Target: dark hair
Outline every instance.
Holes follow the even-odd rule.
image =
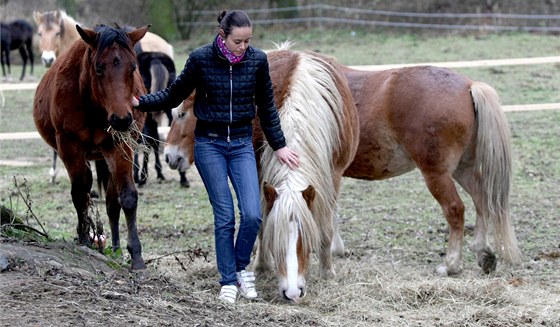
[[[219,28],[223,30],[226,37],[231,33],[232,28],[237,27],[251,27],[251,22],[248,16],[244,11],[240,10],[234,10],[230,11],[222,11],[219,15],[217,19],[219,24]]]

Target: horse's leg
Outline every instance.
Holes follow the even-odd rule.
[[[183,171],[179,171],[180,181],[180,186],[183,187],[188,188],[190,187],[190,183],[187,177],[186,176],[186,172]]]
[[[136,184],[140,182],[139,173],[139,159],[138,157],[139,155],[137,151],[134,152],[133,167],[133,178]]]
[[[422,171],[424,178],[430,191],[441,207],[449,227],[449,238],[446,256],[444,262],[436,268],[436,273],[443,276],[449,276],[459,274],[462,270],[462,254],[464,223],[464,204],[458,193],[453,180],[449,173],[439,174],[441,173],[431,173]]]
[[[334,231],[333,221],[335,210],[329,210],[332,211],[325,216],[328,217],[327,221],[323,222],[323,227],[321,227],[321,242],[319,252],[319,260],[321,271],[321,276],[325,279],[330,279],[335,278],[336,274],[333,267],[332,260],[332,254],[331,250]]]
[[[57,165],[57,158],[58,156],[56,151],[54,149],[53,152],[53,161],[52,166],[50,170],[49,174],[51,177],[51,184],[54,184],[56,179],[57,173],[58,173],[56,165]]]
[[[31,77],[34,73],[34,55],[33,51],[32,38],[31,38],[26,41],[26,47],[29,59],[30,59],[30,75]]]
[[[3,78],[4,77],[6,77],[5,62],[5,52],[3,48],[0,53],[0,63],[2,67]]]
[[[128,233],[127,244],[127,249],[131,256],[133,270],[142,269],[146,268],[142,255],[142,249],[137,230],[137,212],[138,194],[134,183],[131,164],[124,158],[129,158],[133,155],[131,151],[123,155],[120,149],[114,149],[110,152],[104,152],[104,156],[108,165],[112,178],[109,179],[106,198],[107,210],[112,231],[113,249],[120,247],[118,232],[118,222],[120,214],[120,209],[122,209],[125,215]]]
[[[23,45],[19,48],[19,52],[22,58],[23,63],[22,72],[20,79],[21,81],[24,78],[27,64],[28,56],[24,45]]]
[[[334,212],[333,223],[333,236],[331,248],[331,254],[339,256],[343,256],[345,252],[345,246],[343,241],[340,235],[339,222],[339,216],[338,211],[339,213],[339,208],[338,203]]]
[[[155,142],[153,147],[155,159],[155,167],[157,174],[157,179],[160,180],[165,180],[165,177],[162,172],[162,167],[159,154],[159,143],[157,142]]]
[[[266,252],[264,248],[263,241],[262,242],[264,225],[264,219],[261,224],[261,228],[259,229],[258,238],[258,247],[255,265],[255,271],[260,274],[264,273],[270,269],[270,264],[269,260],[270,256]]]
[[[161,162],[159,156],[159,145],[160,139],[159,141],[158,125],[157,121],[152,117],[154,116],[149,115],[149,118],[146,119],[145,126],[149,138],[148,143],[154,152],[155,160],[155,168],[157,175],[158,180],[166,180],[162,173],[162,169]],[[146,173],[148,168],[146,162]]]
[[[454,174],[454,176],[457,181],[471,197],[475,206],[476,212],[476,221],[474,231],[474,239],[470,244],[470,248],[476,253],[478,265],[481,267],[484,273],[489,273],[495,271],[497,264],[497,259],[494,251],[488,241],[487,236],[487,231],[488,227],[486,222],[489,214],[483,205],[482,197],[483,193],[480,177],[476,174],[472,166],[471,167],[457,170]]]
[[[93,222],[89,216],[90,196],[90,191],[93,182],[92,173],[87,161],[83,160],[75,160],[74,155],[66,156],[64,152],[59,152],[59,154],[66,167],[71,183],[71,196],[78,218],[77,230],[78,238],[78,243],[89,246],[91,245],[91,241],[89,237],[89,233],[92,227]],[[72,154],[79,152],[70,150],[66,152]]]

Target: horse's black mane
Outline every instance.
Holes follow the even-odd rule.
[[[98,49],[99,53],[103,52],[107,47],[114,43],[116,43],[121,46],[125,48],[130,48],[129,44],[129,38],[127,32],[123,29],[119,28],[115,28],[102,24],[95,26],[95,32],[99,33],[97,43],[98,41]]]

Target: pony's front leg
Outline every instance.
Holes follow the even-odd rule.
[[[319,259],[321,270],[321,277],[325,279],[333,279],[336,275],[332,262],[332,251],[333,229],[334,228],[332,220],[329,222],[325,223],[325,226],[323,226],[321,234],[321,242],[319,252]],[[330,215],[331,219],[333,218],[334,212]]]
[[[78,237],[78,244],[89,246],[91,246],[90,232],[93,223],[89,215],[90,197],[90,192],[93,182],[92,173],[86,160],[77,160],[73,157],[67,159],[65,150],[61,151],[59,149],[59,155],[67,170],[71,184],[71,193],[72,201],[78,217],[77,231]],[[73,153],[71,150],[67,153]]]
[[[270,257],[268,253],[267,254],[263,244],[263,231],[265,222],[263,219],[263,222],[259,231],[258,236],[258,247],[256,259],[255,270],[256,272],[261,274],[264,273],[270,269],[269,257]]]
[[[120,150],[116,150],[110,155],[104,154],[112,177],[110,180],[107,191],[107,212],[110,221],[112,232],[112,238],[115,243],[112,248],[120,247],[118,232],[118,223],[121,207],[125,215],[128,233],[127,244],[127,249],[131,256],[132,262],[131,269],[136,270],[146,268],[142,255],[142,249],[137,230],[137,218],[136,214],[137,210],[138,194],[134,182],[132,174],[132,165],[128,158],[132,157],[132,151],[123,155]]]

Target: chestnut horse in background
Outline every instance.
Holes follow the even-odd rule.
[[[422,174],[428,188],[441,207],[449,227],[449,240],[445,259],[435,270],[440,275],[454,275],[462,272],[462,259],[465,206],[458,193],[455,181],[472,197],[476,210],[475,238],[471,245],[477,256],[477,262],[486,274],[496,269],[496,256],[487,239],[488,228],[493,226],[496,246],[508,263],[517,264],[522,260],[509,214],[509,200],[512,169],[509,128],[496,91],[487,84],[471,80],[449,69],[427,66],[378,71],[362,71],[346,68],[345,73],[360,116],[360,143],[355,158],[343,176],[369,180],[377,180],[391,178],[418,168]]]
[[[149,25],[129,32],[99,24],[95,30],[75,26],[82,40],[77,42],[53,64],[39,83],[35,95],[33,115],[37,129],[45,141],[58,153],[70,176],[72,200],[78,216],[77,232],[79,244],[91,245],[90,233],[93,223],[89,213],[92,176],[88,160],[105,160],[110,175],[106,191],[106,208],[111,230],[113,252],[120,248],[119,229],[119,220],[121,208],[124,213],[128,230],[127,247],[132,259],[132,269],[144,269],[145,265],[141,252],[141,246],[137,230],[136,216],[138,195],[132,175],[133,144],[126,141],[138,139],[146,115],[133,109],[130,100],[133,95],[146,93],[137,65],[137,61],[133,47],[147,32]]]

